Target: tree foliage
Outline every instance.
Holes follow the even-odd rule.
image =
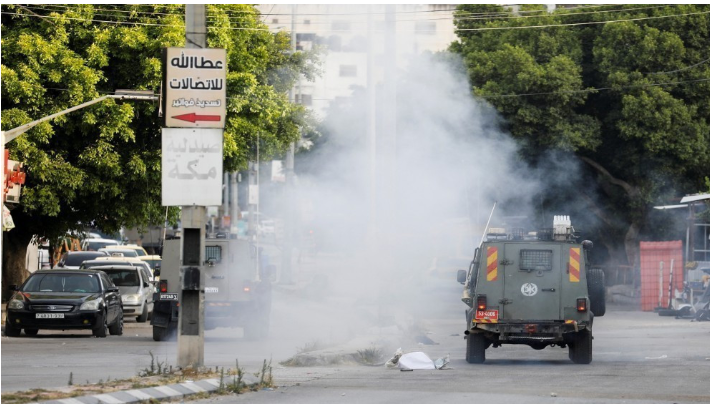
[[[460,5],[456,14],[456,28],[460,40],[451,45],[451,50],[462,55],[468,68],[473,92],[493,104],[506,119],[511,133],[523,145],[522,152],[533,164],[550,150],[561,150],[572,153],[582,161],[588,178],[594,179],[599,191],[595,196],[585,187],[570,191],[576,204],[594,212],[598,220],[598,235],[610,249],[626,243],[625,252],[631,265],[635,259],[634,243],[641,237],[652,237],[654,232],[648,220],[648,209],[655,203],[664,204],[673,198],[702,189],[710,165],[710,8],[706,5],[619,5],[555,10],[551,13],[539,7],[529,6],[515,16],[501,6],[482,5]],[[547,204],[554,206],[554,198],[548,198]]]
[[[165,213],[160,203],[161,137],[158,103],[107,100],[100,103],[41,124],[7,145],[12,159],[24,162],[28,173],[20,205],[12,213],[17,227],[6,235],[9,248],[15,238],[25,245],[33,233],[54,239],[68,231],[91,225],[112,233],[122,226],[132,227],[162,222]],[[185,46],[184,5],[78,5],[2,5],[2,129],[7,130],[121,89],[149,90],[158,95],[161,81],[161,49]],[[289,102],[286,92],[300,73],[310,78],[316,73],[315,54],[292,52],[288,33],[271,34],[253,5],[207,5],[208,47],[227,48],[228,63],[226,127],[224,133],[224,168],[230,171],[246,168],[248,161],[253,159],[258,141],[262,160],[280,155],[299,135],[299,127],[307,123],[304,107]]]

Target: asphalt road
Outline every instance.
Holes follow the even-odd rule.
[[[486,363],[472,366],[464,361],[464,343],[461,337],[449,335],[460,331],[460,322],[432,318],[428,323],[437,333],[428,335],[440,344],[417,347],[433,359],[451,353],[450,370],[420,370],[407,372],[381,367],[331,367],[290,369],[277,375],[277,389],[241,395],[213,398],[197,402],[304,403],[328,402],[349,403],[416,403],[449,402],[518,403],[710,403],[710,322],[699,323],[659,316],[653,313],[611,311],[604,317],[595,319],[594,359],[591,365],[575,365],[569,361],[566,349],[549,348],[539,351],[523,346],[508,346],[488,350]]]
[[[488,350],[486,363],[472,366],[464,361],[463,318],[464,305],[459,301],[460,287],[453,282],[426,283],[424,288],[409,288],[388,282],[389,288],[357,288],[350,294],[343,293],[342,285],[354,285],[359,273],[337,273],[337,265],[328,265],[325,260],[318,266],[301,266],[294,275],[298,285],[277,288],[274,293],[270,337],[264,341],[246,341],[240,329],[220,328],[206,332],[205,366],[234,367],[236,359],[247,372],[258,372],[264,359],[273,361],[276,389],[237,396],[214,397],[203,401],[316,403],[321,402],[436,402],[538,403],[558,402],[603,403],[685,403],[710,402],[710,322],[694,322],[610,307],[605,317],[596,317],[594,327],[594,359],[591,365],[576,365],[569,361],[566,349],[548,348],[538,351],[525,346],[506,346]],[[169,366],[176,364],[176,342],[153,342],[150,326],[129,320],[123,337],[92,338],[90,332],[40,332],[38,337],[2,338],[2,392],[36,388],[59,388],[67,385],[71,372],[74,384],[135,376],[150,365],[152,351],[156,360]],[[317,348],[316,355],[334,355],[372,348],[381,349],[385,361],[398,346],[406,352],[421,351],[433,359],[450,355],[449,370],[403,372],[379,366],[344,365],[338,361],[323,366],[288,367],[278,364],[299,352]]]

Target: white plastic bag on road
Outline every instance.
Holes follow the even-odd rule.
[[[425,370],[432,370],[436,369],[434,363],[425,353],[421,352],[413,352],[402,355],[399,359],[398,364],[400,369]]]

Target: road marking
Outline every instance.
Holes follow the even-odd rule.
[[[93,396],[101,402],[108,404],[122,404],[125,402],[123,401],[118,399],[108,394],[98,394],[100,395],[95,395]]]
[[[157,390],[166,395],[171,397],[178,396],[183,396],[183,394],[173,389],[166,386],[161,386],[157,387],[153,387]]]
[[[180,386],[181,386],[196,393],[205,392],[206,390],[197,385],[193,383],[181,383]]]
[[[148,394],[143,392],[144,391],[136,390],[129,390],[125,392],[141,400],[149,400],[153,398],[153,397]]]

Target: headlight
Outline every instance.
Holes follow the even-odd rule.
[[[140,299],[140,295],[138,294],[129,294],[125,295],[122,295],[122,299],[123,303],[131,304],[135,304],[139,303]]]
[[[98,298],[100,299],[96,299],[84,302],[80,307],[80,310],[98,310],[100,305],[103,303],[103,298]]]
[[[22,297],[19,295],[15,295],[11,301],[8,304],[7,308],[10,309],[15,309],[19,310],[24,308],[24,303]]]

